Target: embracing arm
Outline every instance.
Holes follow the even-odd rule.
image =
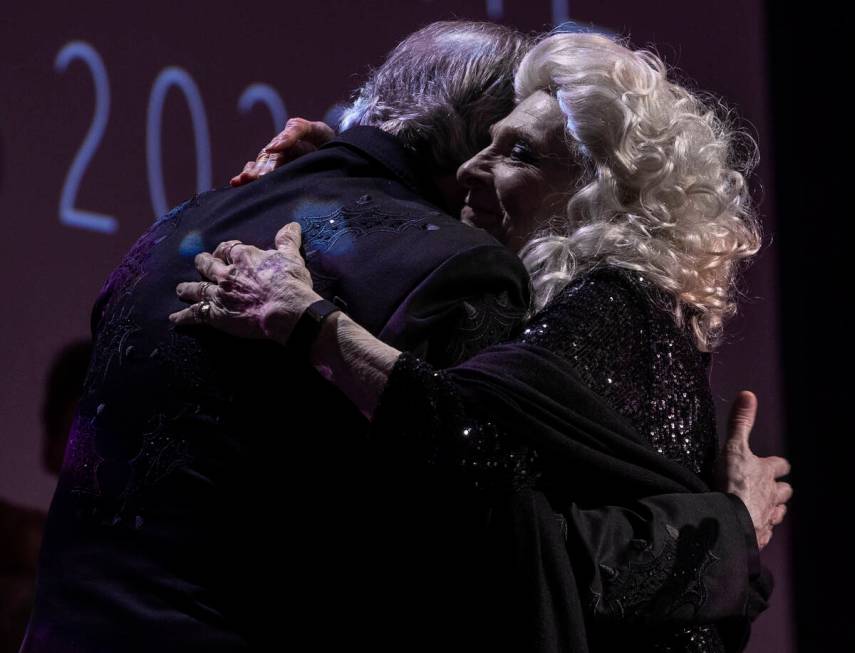
[[[418,357],[438,368],[451,367],[467,359],[483,348],[509,339],[522,324],[528,304],[527,275],[515,256],[497,247],[477,247],[453,256],[431,274],[410,293],[380,334],[381,338],[403,343],[406,350],[419,352]],[[326,319],[312,347],[310,359],[314,367],[341,390],[368,419],[372,420],[378,402],[401,351],[377,338],[345,314],[338,312]]]
[[[326,319],[312,347],[311,360],[314,367],[328,380],[337,386],[367,418],[372,419],[375,409],[392,370],[401,352],[378,339],[342,312],[337,312]]]
[[[593,596],[599,596],[594,605],[601,615],[654,620],[687,619],[686,610],[673,608],[676,598],[701,588],[716,595],[694,610],[695,618],[716,618],[724,614],[747,615],[751,586],[749,563],[753,535],[737,502],[720,493],[657,495],[624,507],[582,509],[574,505],[554,509],[567,523],[567,544]],[[412,452],[414,459],[450,463],[464,475],[490,486],[530,486],[537,473],[537,455],[529,445],[511,436],[513,428],[502,431],[484,413],[482,400],[464,401],[455,380],[463,380],[459,371],[436,369],[379,341],[344,314],[337,313],[325,324],[311,351],[312,364],[343,390],[374,424],[373,437]],[[205,297],[211,299],[205,318],[213,326],[243,337],[264,337],[285,343],[301,313],[320,296],[312,290],[305,267],[297,263],[299,240],[290,239],[278,251],[266,252],[242,245],[226,244],[220,258],[200,254],[199,271],[217,284],[181,284],[178,291],[181,298],[200,303],[171,317],[177,323],[198,323]],[[660,566],[657,587],[646,587],[644,597],[625,598],[627,582],[635,582],[635,572],[654,558]],[[496,369],[516,375],[537,365],[520,365],[520,356],[530,356],[537,348],[516,347],[516,358],[499,355]],[[555,408],[562,406],[562,397],[539,397],[535,399]],[[566,473],[585,472],[580,461],[569,460]],[[469,390],[481,388],[470,367]],[[287,226],[283,231],[299,238],[298,226]],[[559,390],[553,383],[540,382],[546,389]],[[282,278],[295,281],[283,289]],[[699,542],[704,556],[696,555]],[[686,579],[698,579],[694,587]]]
[[[634,501],[629,505],[583,509],[573,503],[556,512],[583,598],[595,618],[625,622],[664,623],[704,623],[731,617],[754,617],[765,608],[769,590],[768,577],[762,576],[752,518],[743,502],[735,494],[710,492],[665,494]],[[494,423],[465,409],[446,375],[414,357],[387,346],[340,312],[326,322],[311,352],[312,363],[349,396],[365,415],[375,420],[375,438],[407,437],[406,448],[415,445],[417,459],[441,460],[480,485],[532,486],[538,475],[537,452],[499,430]]]
[[[644,498],[626,506],[611,506],[586,509],[570,504],[557,513],[583,597],[594,617],[624,622],[681,623],[711,622],[730,617],[754,617],[765,608],[769,589],[767,577],[762,576],[752,518],[742,501],[735,494],[708,492],[668,494]],[[376,438],[407,438],[406,448],[415,447],[415,459],[440,460],[482,486],[531,486],[539,476],[536,451],[502,431],[493,422],[466,409],[446,375],[414,357],[382,343],[343,313],[336,313],[324,325],[311,351],[312,364],[348,395],[366,416],[375,420],[373,432]]]
[[[616,505],[591,507],[572,502],[553,506],[582,597],[594,617],[609,621],[655,623],[703,623],[730,617],[754,617],[765,608],[769,587],[760,565],[752,517],[739,497],[721,492],[682,492],[648,496]],[[444,472],[461,475],[485,490],[535,491],[543,460],[531,446],[496,426],[501,418],[487,415],[463,398],[455,371],[437,370],[405,352],[394,364],[388,382],[375,411],[372,433],[382,446],[396,446],[404,438],[406,448],[415,459],[442,463]],[[583,461],[565,460],[560,473],[569,477],[588,474]]]

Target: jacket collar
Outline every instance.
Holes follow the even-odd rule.
[[[391,173],[407,186],[429,201],[441,207],[445,204],[426,166],[411,152],[407,150],[398,138],[375,127],[367,126],[355,126],[341,133],[333,140],[323,146],[345,145],[370,157]]]

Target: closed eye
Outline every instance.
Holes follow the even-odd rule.
[[[532,164],[537,162],[538,158],[532,148],[524,141],[519,140],[515,142],[510,151],[510,158],[516,161]]]

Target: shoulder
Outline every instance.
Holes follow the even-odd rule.
[[[567,287],[556,301],[563,302],[564,314],[572,315],[593,333],[607,334],[612,341],[650,351],[654,357],[663,353],[667,360],[677,357],[686,365],[699,365],[699,369],[707,369],[711,357],[698,349],[688,327],[678,324],[675,313],[676,298],[642,273],[632,270],[607,266],[595,270]]]
[[[655,310],[656,292],[651,283],[633,271],[604,266],[592,270],[573,280],[541,311],[532,318],[524,330],[522,338],[525,342],[551,347],[569,348],[573,356],[587,356],[591,350],[605,354],[609,352],[634,352],[640,355],[650,329],[651,312]]]
[[[624,314],[639,316],[648,312],[649,307],[658,300],[656,288],[641,275],[633,271],[603,265],[575,279],[563,289],[543,311],[559,311],[571,314],[577,314],[581,311],[591,319],[605,320]]]

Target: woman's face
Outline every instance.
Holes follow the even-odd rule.
[[[460,217],[464,223],[484,229],[514,251],[518,251],[549,218],[562,214],[581,171],[570,155],[565,138],[564,117],[555,98],[542,90],[524,100],[506,117],[491,127],[491,144],[462,165],[457,172],[458,182],[468,191]]]

